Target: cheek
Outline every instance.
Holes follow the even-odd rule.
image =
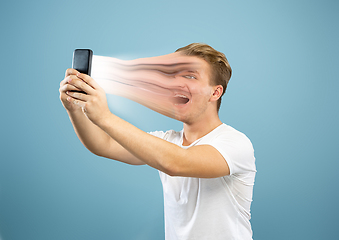
[[[205,86],[198,84],[192,84],[192,86],[190,86],[190,89],[192,94],[201,95],[209,96],[211,94],[212,88],[209,86],[207,86],[203,85]]]

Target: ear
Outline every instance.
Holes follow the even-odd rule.
[[[216,101],[222,96],[223,92],[223,87],[222,85],[218,85],[213,87],[213,91],[212,95],[210,99],[210,101]]]

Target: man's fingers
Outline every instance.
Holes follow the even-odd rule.
[[[59,85],[61,85],[60,88],[60,92],[73,91],[80,91],[82,90],[70,84],[67,84],[69,83],[65,80],[62,81],[65,83],[61,84]]]
[[[79,72],[77,70],[70,68],[68,69],[67,69],[65,73],[65,77],[64,80],[63,79],[60,83],[60,87],[66,84],[67,84],[67,78],[71,76],[71,75],[75,75],[76,76]]]
[[[66,78],[66,82],[71,85],[72,85],[81,91],[82,91],[88,94],[93,94],[94,92],[94,91],[93,87],[85,82],[85,81],[74,75],[71,75]]]
[[[77,76],[94,89],[100,89],[99,83],[98,85],[90,76],[89,76],[85,74],[83,74],[79,72],[78,71]]]
[[[69,83],[81,89],[81,90],[86,92],[91,90],[90,88],[84,89],[86,85],[90,86],[93,89],[100,89],[100,85],[95,82],[91,77],[85,74],[83,74],[76,70],[71,68],[69,68],[68,70],[67,68],[65,75],[65,79],[60,83],[60,87],[65,84]],[[76,79],[80,79],[85,83],[86,83],[85,85],[80,82],[76,81]]]
[[[79,72],[77,70],[70,68],[68,69],[67,69],[65,74],[65,78],[69,76],[70,75],[77,75]]]
[[[72,91],[66,91],[66,95],[67,95],[75,99],[80,100],[86,102],[89,100],[89,96],[86,94],[80,92]]]

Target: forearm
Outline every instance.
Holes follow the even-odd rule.
[[[134,156],[113,139],[109,135],[96,125],[91,122],[85,115],[82,111],[77,112],[68,112],[71,121],[75,131],[78,137],[85,147],[93,153],[99,156],[119,161],[125,163],[133,165],[144,165],[145,163],[139,159]]]
[[[79,139],[87,149],[93,153],[98,155],[102,155],[102,153],[105,149],[110,140],[108,135],[101,129],[90,121],[82,111],[81,109],[71,112],[67,111],[74,129]]]
[[[139,129],[131,124],[112,114],[109,115],[109,116],[98,123],[98,126],[129,152],[146,164],[170,175],[174,175],[181,159],[185,158],[186,151],[174,144],[158,138],[147,133]]]

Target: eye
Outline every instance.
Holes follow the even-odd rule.
[[[185,75],[182,77],[189,79],[195,79],[197,78],[193,75]]]

